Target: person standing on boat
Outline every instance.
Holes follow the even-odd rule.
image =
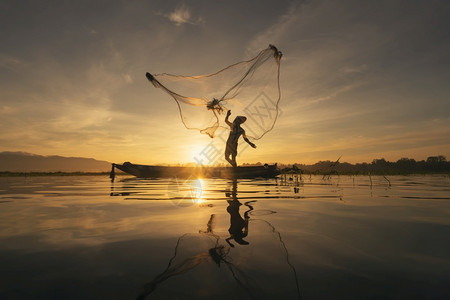
[[[237,149],[239,137],[242,135],[244,139],[251,147],[256,148],[256,145],[249,140],[246,135],[244,129],[240,125],[244,123],[248,119],[244,116],[237,116],[232,123],[228,119],[231,114],[231,112],[229,109],[226,116],[225,121],[230,127],[230,133],[226,143],[225,158],[233,167],[237,167],[236,159],[237,153]]]

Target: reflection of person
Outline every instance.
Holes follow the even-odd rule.
[[[234,120],[232,124],[228,119],[231,114],[231,110],[228,110],[225,121],[230,127],[230,133],[226,143],[225,158],[233,167],[237,167],[236,161],[238,141],[240,136],[243,135],[244,140],[252,147],[256,149],[256,145],[254,143],[250,142],[245,133],[245,131],[240,125],[244,123],[247,118],[243,116],[237,116]]]
[[[249,203],[256,201],[250,201],[245,203],[245,205],[250,208],[244,213],[244,219],[240,214],[239,210],[241,205],[242,205],[237,198],[237,182],[235,179],[233,182],[233,190],[231,194],[233,200],[227,200],[228,204],[227,211],[230,215],[230,225],[229,229],[230,237],[225,240],[231,247],[235,247],[229,240],[233,240],[241,245],[247,245],[250,243],[242,239],[248,235],[249,212],[254,209]],[[225,195],[230,196],[228,193]]]

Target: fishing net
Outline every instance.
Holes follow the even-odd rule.
[[[269,47],[263,50],[253,59],[236,63],[209,75],[195,76],[189,76],[173,75],[164,73],[155,75],[147,73],[147,77],[154,86],[161,89],[170,95],[177,103],[182,122],[187,129],[193,129],[208,135],[212,138],[216,136],[216,131],[220,128],[228,129],[225,120],[227,111],[231,110],[232,114],[229,120],[231,123],[237,115],[247,116],[247,120],[242,126],[246,132],[246,136],[257,141],[273,128],[277,119],[279,110],[278,106],[281,98],[280,84],[279,84],[281,52],[273,45],[269,45]]]

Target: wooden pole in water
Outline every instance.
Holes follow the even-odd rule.
[[[112,163],[112,168],[110,174],[110,176],[109,176],[111,180],[111,182],[114,182],[115,176],[115,165],[116,164]]]

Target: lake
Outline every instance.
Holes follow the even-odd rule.
[[[114,182],[101,176],[0,177],[0,299],[328,299],[450,299],[450,177],[445,175],[409,176],[305,176],[265,180],[179,179],[140,179],[119,175]]]

